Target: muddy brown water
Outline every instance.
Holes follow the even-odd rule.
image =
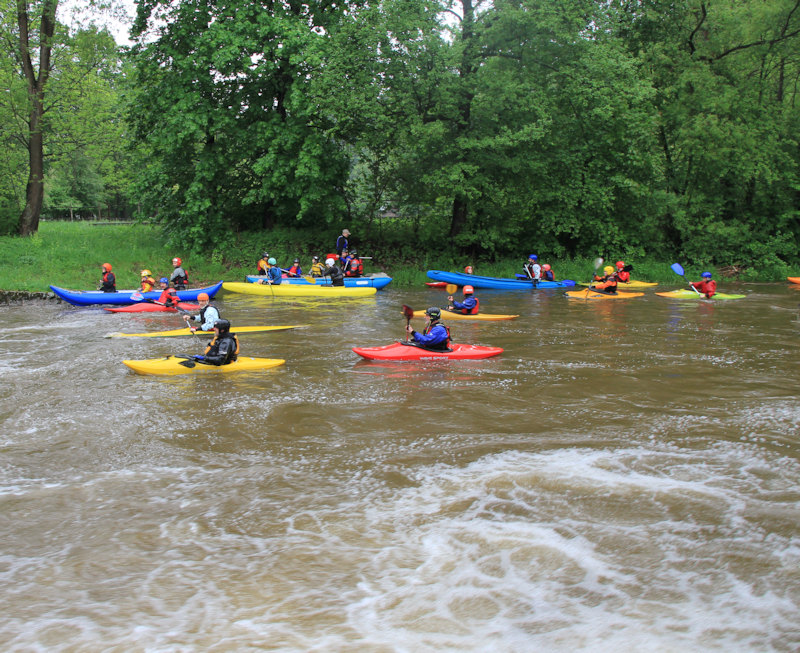
[[[387,288],[374,298],[336,301],[270,299],[223,293],[216,304],[234,324],[304,324],[305,329],[241,336],[243,354],[285,358],[286,365],[266,372],[218,376],[146,377],[129,372],[120,360],[202,351],[194,338],[120,339],[104,334],[177,328],[183,323],[176,315],[122,315],[46,302],[0,307],[0,414],[2,421],[0,568],[4,599],[0,636],[2,650],[123,651],[441,651],[798,650],[800,611],[800,419],[798,351],[800,292],[784,284],[721,285],[721,290],[748,294],[745,300],[708,302],[670,300],[653,295],[625,301],[570,301],[560,290],[528,292],[478,291],[484,312],[520,314],[513,322],[450,322],[455,341],[505,347],[503,355],[490,360],[377,363],[360,360],[350,347],[386,344],[403,336],[402,303],[418,309],[445,302],[441,290]]]

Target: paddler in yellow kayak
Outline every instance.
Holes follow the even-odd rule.
[[[453,296],[448,296],[449,305],[447,310],[460,312],[461,314],[468,315],[477,315],[479,311],[479,302],[478,298],[474,296],[474,288],[470,285],[465,285],[463,288],[463,293],[464,297],[463,302],[455,301]]]
[[[239,344],[236,335],[230,332],[230,322],[225,319],[217,319],[213,324],[214,336],[211,342],[203,354],[192,358],[207,364],[219,366],[229,364],[237,359],[239,351]]]
[[[610,294],[616,294],[618,281],[613,266],[606,266],[603,268],[604,276],[594,275],[594,281],[598,282],[591,286],[590,285],[590,290]]]

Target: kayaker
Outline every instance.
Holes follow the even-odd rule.
[[[320,261],[319,257],[315,255],[316,256],[312,256],[312,261],[310,269],[310,275],[313,277],[322,277],[324,272],[324,265]]]
[[[228,364],[236,360],[239,352],[239,344],[236,335],[230,332],[230,322],[225,319],[218,319],[213,323],[214,337],[202,356],[195,356],[196,359],[205,363],[218,366]]]
[[[349,229],[346,228],[342,230],[342,234],[337,238],[336,245],[336,251],[337,255],[341,258],[343,250],[348,249],[349,247],[349,239],[350,233]]]
[[[604,276],[594,275],[594,281],[598,282],[589,287],[595,291],[613,294],[617,292],[617,279],[614,268],[611,266],[606,266],[603,268]]]
[[[140,292],[148,292],[152,291],[155,287],[156,282],[152,275],[151,271],[147,269],[143,269],[140,274],[141,275]]]
[[[286,271],[289,278],[290,277],[297,278],[302,276],[302,269],[300,265],[300,260],[297,258],[295,258],[291,267]]]
[[[536,287],[541,278],[541,267],[538,261],[538,256],[535,254],[530,254],[527,261],[523,266],[523,269],[528,279],[532,280],[534,287]]]
[[[553,270],[549,264],[542,264],[542,274],[543,280],[548,281],[555,281],[555,276]]]
[[[464,269],[464,273],[467,274],[473,274],[473,266],[469,265],[467,265]]]
[[[336,264],[333,258],[328,258],[326,261],[326,267],[323,272],[323,275],[330,278],[333,286],[344,286],[344,276],[340,268]]]
[[[257,283],[262,284],[266,283],[272,285],[280,285],[282,281],[282,276],[281,269],[277,266],[277,262],[274,257],[270,257],[267,262],[269,267],[268,267],[265,278],[257,281]]]
[[[192,316],[187,314],[182,315],[188,326],[191,321],[200,322],[199,330],[206,331],[210,331],[214,329],[214,324],[217,320],[221,319],[219,313],[218,309],[209,303],[209,294],[202,292],[198,294],[197,299],[200,306],[200,312],[196,315]],[[193,332],[199,329],[197,327],[189,326]]]
[[[166,276],[159,279],[159,285],[162,291],[156,302],[165,306],[170,307],[177,306],[180,300],[175,289],[169,286],[169,280]]]
[[[359,277],[363,276],[363,264],[361,260],[358,256],[355,248],[351,253],[347,262],[343,267],[344,274],[348,277]]]
[[[700,293],[704,294],[707,299],[711,299],[716,293],[717,284],[712,278],[712,272],[706,271],[701,274],[702,280],[698,282],[691,282],[692,287],[699,291]]]
[[[188,283],[188,274],[182,267],[182,260],[178,257],[172,258],[173,271],[170,277],[170,281],[177,290],[185,290]]]
[[[626,266],[624,261],[617,261],[615,265],[616,267],[616,276],[619,282],[624,283],[630,283],[630,272],[624,269]]]
[[[265,250],[262,254],[260,259],[257,264],[257,274],[263,276],[267,274],[270,266],[268,262],[269,255]]]
[[[425,311],[426,319],[426,325],[424,331],[420,333],[414,330],[410,323],[407,327],[407,332],[411,336],[413,343],[427,349],[444,351],[449,350],[450,338],[450,331],[448,327],[440,323],[441,315],[441,310],[437,307],[430,307]]]
[[[102,290],[104,292],[116,292],[115,277],[112,271],[112,265],[109,263],[104,263],[101,267],[102,276],[101,283],[98,287],[98,290]]]
[[[463,292],[464,298],[462,303],[454,300],[453,296],[448,296],[448,301],[449,303],[448,310],[454,310],[466,315],[476,315],[479,311],[479,301],[474,295],[474,288],[470,285],[465,285],[463,288]]]

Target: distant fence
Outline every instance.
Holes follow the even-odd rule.
[[[116,222],[129,222],[134,220],[136,211],[131,207],[79,207],[57,208],[52,207],[41,210],[40,219],[52,221],[93,221]]]

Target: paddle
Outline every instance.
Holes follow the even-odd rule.
[[[597,257],[593,263],[593,271],[591,277],[590,284],[592,280],[593,282],[598,269],[603,265],[604,259],[601,257]],[[585,290],[585,296],[588,297],[591,290],[591,285]]]
[[[177,311],[184,314],[189,314],[186,310],[181,308],[176,304],[172,306],[168,306],[166,303],[144,297],[139,291],[137,291],[131,294],[131,299],[135,302],[141,302],[150,303],[162,306],[169,308],[173,308]]]
[[[676,262],[670,266],[673,272],[684,278],[684,279],[689,285],[696,294],[701,295],[701,293],[687,280],[685,278],[685,272],[683,268],[680,264]]]
[[[457,284],[450,283],[445,286],[445,289],[448,294],[448,306],[447,310],[453,310],[453,294],[457,292],[458,288]]]
[[[414,314],[414,310],[406,305],[402,305],[402,313],[406,319],[406,342],[410,341],[409,340],[408,327],[410,324],[410,320]]]

